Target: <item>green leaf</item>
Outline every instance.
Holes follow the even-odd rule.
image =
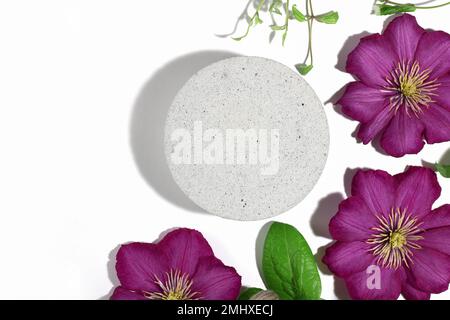
[[[284,47],[286,39],[287,35],[287,29],[286,29],[282,36],[282,44]]]
[[[236,41],[240,41],[246,37],[248,35],[244,35],[240,37],[232,37],[232,39]]]
[[[260,19],[259,14],[258,12],[255,16],[255,25],[261,24],[264,22]]]
[[[339,15],[338,12],[334,11],[332,11],[316,16],[315,19],[319,22],[329,24],[336,24],[339,19]]]
[[[302,64],[298,64],[295,66],[298,71],[301,75],[306,75],[313,69],[313,65]]]
[[[241,293],[238,299],[239,300],[248,300],[256,294],[262,291],[263,291],[263,289],[251,287],[252,288],[248,288]]]
[[[280,15],[282,15],[282,11],[281,13],[280,9],[276,8],[273,10],[273,13]]]
[[[292,14],[295,19],[300,22],[305,22],[307,20],[304,14],[297,9],[296,5],[293,5],[292,8]]]
[[[286,26],[285,25],[281,26],[277,25],[272,25],[271,28],[274,32],[275,31],[285,30]]]
[[[407,12],[415,12],[416,10],[416,6],[412,4],[394,5],[378,4],[373,7],[374,14],[379,16],[390,15],[398,13]]]
[[[269,12],[274,13],[279,15],[283,14],[282,13],[279,8],[282,6],[282,1],[280,0],[274,0],[271,5],[269,9]]]
[[[262,267],[267,288],[277,293],[282,300],[315,300],[320,298],[321,290],[321,283],[315,259],[306,241],[303,237],[293,226],[286,224],[274,222],[269,229],[264,245]]]
[[[446,178],[450,178],[450,165],[444,165],[437,163],[435,165],[436,170],[444,177]]]

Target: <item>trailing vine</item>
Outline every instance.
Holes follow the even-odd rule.
[[[337,24],[339,17],[338,12],[332,11],[317,15],[314,14],[313,4],[313,0],[305,0],[305,8],[304,13],[300,10],[297,4],[293,4],[291,0],[259,0],[252,15],[249,15],[247,20],[248,24],[245,33],[238,37],[233,37],[233,40],[240,41],[247,37],[250,33],[251,29],[263,23],[261,17],[264,7],[268,8],[267,12],[271,16],[273,23],[269,26],[273,32],[281,32],[282,45],[285,45],[291,21],[307,24],[308,34],[308,46],[306,55],[303,62],[296,65],[297,70],[303,75],[307,74],[313,69],[314,63],[312,39],[313,35],[313,23],[316,22],[328,24]],[[276,16],[281,17],[277,20],[282,20],[281,25],[276,22]]]

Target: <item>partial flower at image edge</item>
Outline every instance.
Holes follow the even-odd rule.
[[[239,295],[241,284],[241,278],[234,268],[224,265],[221,260],[215,257],[211,247],[201,233],[191,229],[182,228],[169,232],[159,243],[133,243],[122,245],[119,250],[116,257],[116,266],[117,276],[121,285],[115,289],[111,297],[112,300],[235,300]]]
[[[386,300],[396,300],[401,294],[408,300],[429,300],[431,295],[446,291],[450,282],[450,204],[445,204],[433,210],[432,206],[442,192],[435,172],[429,168],[411,167],[404,172],[393,176],[382,170],[359,170],[353,178],[350,197],[340,203],[338,213],[331,219],[329,226],[330,233],[335,242],[327,248],[323,261],[336,276],[344,279],[351,298],[369,300],[375,299]]]
[[[382,34],[373,34],[363,38],[354,50],[348,56],[346,70],[357,79],[347,86],[343,95],[336,104],[341,106],[344,114],[360,123],[357,135],[358,139],[366,145],[380,136],[380,146],[390,156],[401,157],[407,154],[417,154],[425,145],[424,140],[429,144],[450,141],[450,35],[443,31],[430,31],[419,26],[414,15],[404,14],[392,20]]]

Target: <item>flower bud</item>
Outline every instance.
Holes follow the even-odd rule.
[[[390,15],[398,13],[407,12],[412,12],[416,11],[416,6],[412,4],[396,5],[377,4],[373,6],[373,14],[381,16],[386,15]]]

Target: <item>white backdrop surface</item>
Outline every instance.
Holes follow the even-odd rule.
[[[257,27],[243,43],[215,36],[232,31],[237,18],[247,4],[245,0],[156,1],[152,0],[0,0],[0,299],[105,299],[117,281],[113,267],[118,244],[133,241],[151,242],[168,229],[179,226],[199,229],[210,242],[216,253],[226,264],[234,266],[242,276],[244,285],[262,286],[255,259],[255,243],[261,228],[269,221],[243,222],[226,220],[203,213],[184,197],[175,187],[161,157],[160,144],[161,132],[168,106],[176,91],[193,72],[213,61],[233,55],[250,55],[267,57],[291,66],[302,60],[306,47],[306,25],[293,24],[284,49],[277,37],[270,45],[268,25]],[[405,166],[438,161],[449,149],[450,143],[427,145],[420,154],[397,159],[380,154],[370,145],[358,144],[352,136],[357,124],[343,117],[328,102],[325,106],[331,133],[331,148],[325,171],[315,188],[303,202],[276,220],[292,224],[300,230],[320,258],[330,240],[327,230],[328,221],[345,195],[354,169],[359,167],[376,168],[395,173],[403,171]],[[380,32],[385,18],[370,15],[372,0],[330,0],[315,2],[316,11],[338,10],[342,19],[337,26],[315,24],[314,46],[316,66],[307,79],[324,103],[353,78],[341,71],[346,55],[363,32]],[[448,8],[417,13],[419,23],[424,27],[449,31]],[[321,266],[324,299],[348,298],[344,286]],[[439,177],[443,192],[435,206],[450,202],[450,181]],[[446,292],[432,299],[449,299],[450,292]]]

